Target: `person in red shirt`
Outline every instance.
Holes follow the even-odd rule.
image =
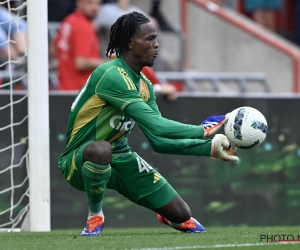
[[[64,19],[53,44],[51,54],[56,54],[58,61],[58,90],[79,90],[84,84],[95,68],[107,60],[100,60],[100,47],[98,38],[92,22],[97,14],[100,4],[100,0],[77,0],[76,5],[76,10]]]

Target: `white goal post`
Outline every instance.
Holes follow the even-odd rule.
[[[48,33],[47,0],[0,0],[0,29],[2,35],[0,41],[0,232],[28,231],[33,232],[46,232],[51,230],[50,219],[50,164],[49,105],[48,48]],[[16,44],[21,41],[22,52]],[[20,85],[23,90],[19,91]]]
[[[49,140],[49,105],[48,50],[48,38],[47,1],[37,0],[27,0],[27,13],[28,35],[28,109],[29,125],[28,123],[29,133],[29,198],[30,202],[29,211],[29,231],[50,231],[50,191]]]

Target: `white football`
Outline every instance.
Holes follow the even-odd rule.
[[[265,140],[267,132],[268,127],[267,122],[263,114],[258,110],[251,107],[239,107],[231,112],[226,116],[226,120],[224,126],[224,131],[231,144],[232,144],[239,148],[244,149],[250,149],[258,146]]]

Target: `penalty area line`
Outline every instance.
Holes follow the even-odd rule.
[[[171,247],[153,248],[143,248],[129,249],[132,250],[175,250],[194,249],[207,249],[220,248],[239,247],[249,247],[260,246],[277,245],[296,244],[300,244],[300,242],[271,242],[269,243],[251,243],[233,244],[220,244],[216,245],[200,246],[202,245],[194,246],[183,246]]]

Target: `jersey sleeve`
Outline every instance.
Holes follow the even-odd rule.
[[[161,114],[159,110],[158,106],[156,102],[156,99],[154,98],[148,101],[150,102],[147,103],[152,110],[158,115],[161,116]]]
[[[173,139],[165,138],[158,136],[156,136],[149,131],[149,130],[144,127],[141,127],[141,129],[149,141],[153,150],[158,153],[165,154],[185,155],[204,156],[210,156],[211,154],[211,147],[212,145],[211,140],[187,139]]]
[[[125,71],[121,68],[113,66],[104,73],[97,84],[95,90],[97,95],[118,108],[123,111],[129,104],[135,103],[139,102],[144,103],[144,102],[131,79]]]
[[[194,139],[203,137],[204,131],[202,126],[193,125],[185,124],[171,120],[165,118],[160,115],[160,113],[153,109],[147,104],[143,102],[135,103],[130,105],[125,109],[125,113],[126,113],[141,127],[150,134],[160,137],[172,139],[187,139],[192,138]],[[153,107],[155,105],[152,103]]]
[[[164,118],[160,115],[160,113],[153,109],[145,103],[135,103],[128,106],[125,111],[139,126],[149,141],[154,151],[158,153],[169,154],[204,156],[210,156],[211,148],[211,140],[200,140],[195,138],[201,138],[203,135],[203,127],[194,125],[184,124]],[[152,107],[157,107],[156,102],[152,102]]]

